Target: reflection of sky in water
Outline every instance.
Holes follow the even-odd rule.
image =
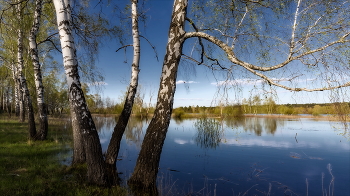
[[[215,185],[218,195],[232,195],[234,189],[235,195],[242,194],[253,186],[248,195],[253,194],[262,195],[261,191],[267,193],[270,185],[272,186],[272,194],[283,195],[285,190],[289,190],[301,195],[306,195],[306,178],[308,182],[309,195],[322,195],[322,173],[324,173],[324,187],[328,187],[331,177],[327,168],[328,162],[333,167],[332,173],[335,177],[334,195],[343,195],[350,192],[350,171],[349,167],[350,159],[350,141],[336,133],[329,122],[307,119],[295,120],[255,118],[250,118],[239,121],[226,121],[220,122],[225,131],[221,135],[221,142],[215,145],[215,149],[201,147],[214,145],[203,145],[197,142],[215,142],[217,141],[198,141],[198,133],[195,126],[196,119],[180,121],[171,121],[161,157],[159,175],[163,180],[165,175],[176,182],[177,191],[187,189],[213,191]],[[149,123],[133,120],[130,124],[123,138],[120,151],[120,160],[117,164],[119,172],[123,172],[123,177],[128,179],[135,164],[145,130]],[[101,142],[104,150],[106,150],[115,122],[112,117],[113,125],[108,128],[101,126],[100,131]]]

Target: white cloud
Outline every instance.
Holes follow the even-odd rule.
[[[98,82],[88,83],[86,84],[89,86],[97,86],[108,85],[108,83],[101,81]]]
[[[197,83],[199,82],[191,81],[178,80],[176,83],[177,84],[183,84],[187,83],[188,84]]]
[[[196,98],[175,98],[176,100],[187,101],[211,101],[211,99]]]
[[[232,85],[246,84],[248,85],[259,84],[263,82],[263,80],[259,79],[260,80],[252,79],[239,79],[235,80],[229,80],[214,82],[210,84],[217,86]]]
[[[296,147],[296,143],[295,142],[281,141],[272,141],[260,139],[226,139],[225,141],[224,139],[223,145],[227,145],[244,146],[251,146],[249,147],[256,146],[266,147],[275,148],[294,148]],[[321,148],[320,144],[311,142],[299,142],[297,146],[298,147]]]
[[[175,139],[174,138],[174,142],[181,145],[184,144],[189,143],[189,141],[181,139],[177,139],[179,138]]]

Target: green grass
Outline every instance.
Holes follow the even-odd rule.
[[[0,194],[3,195],[85,195],[127,195],[127,190],[119,187],[108,188],[104,188],[88,185],[85,178],[86,170],[86,166],[72,167],[61,164],[64,160],[71,158],[71,142],[70,131],[65,128],[64,124],[64,120],[57,119],[49,121],[49,133],[47,141],[32,141],[28,139],[27,124],[18,122],[16,118],[8,119],[4,116],[0,116]]]

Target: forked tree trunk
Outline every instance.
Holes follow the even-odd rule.
[[[139,64],[140,56],[140,44],[138,26],[138,17],[137,6],[138,0],[132,0],[132,24],[133,46],[133,54],[134,52],[132,67],[131,78],[123,109],[121,114],[118,119],[118,121],[115,127],[107,150],[106,157],[106,164],[108,169],[109,179],[112,184],[117,184],[117,173],[116,162],[120,147],[120,142],[124,133],[129,119],[131,114],[137,89],[138,83]]]
[[[77,121],[78,128],[83,140],[85,152],[86,152],[87,176],[89,183],[100,185],[107,185],[107,181],[105,167],[105,163],[102,154],[102,150],[98,134],[90,112],[87,107],[85,98],[81,86],[78,70],[78,64],[72,28],[71,10],[72,8],[69,0],[53,0],[56,12],[58,28],[59,32],[65,71],[67,80],[70,105],[73,114],[72,118]]]
[[[23,73],[24,64],[23,57],[23,33],[21,27],[18,28],[17,51],[18,71],[18,75],[20,82],[21,90],[23,98],[22,99],[22,110],[21,121],[23,120],[24,122],[23,114],[24,116],[24,110],[26,107],[28,116],[29,132],[30,138],[34,139],[36,135],[36,130],[34,117],[34,113],[32,105],[32,103],[29,91],[27,84],[26,79]],[[17,6],[17,12],[18,22],[20,23],[22,20],[21,8],[21,4],[20,2]]]
[[[42,0],[36,0],[36,5],[33,24],[30,33],[29,38],[29,42],[30,52],[33,64],[34,69],[35,83],[37,95],[37,100],[39,119],[40,128],[37,134],[36,139],[45,140],[47,136],[48,130],[48,122],[44,99],[44,89],[42,81],[41,66],[39,62],[38,52],[36,38],[39,30],[40,24],[40,20],[42,8]]]
[[[133,174],[127,183],[134,189],[143,190],[152,192],[149,194],[156,194],[154,190],[156,186],[156,180],[161,152],[168,128],[170,122],[176,85],[176,80],[178,67],[181,56],[184,39],[183,37],[185,33],[184,28],[187,6],[187,0],[175,0],[173,7],[172,17],[168,37],[168,42],[164,59],[162,73],[155,112],[153,117],[150,123],[143,141],[142,145]]]

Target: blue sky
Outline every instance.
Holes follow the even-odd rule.
[[[155,105],[160,79],[163,59],[164,57],[173,2],[172,0],[148,0],[146,3],[146,10],[147,20],[146,27],[141,25],[140,34],[146,37],[155,46],[158,53],[159,61],[155,58],[155,54],[153,50],[145,40],[141,38],[141,54],[139,83],[142,87],[142,91],[145,95],[145,102],[148,103],[150,92],[154,92],[152,101]],[[222,98],[222,86],[218,84],[225,78],[219,74],[214,77],[212,72],[203,66],[190,66],[184,63],[180,65],[177,81],[177,85],[174,104],[174,107],[185,106],[211,106],[216,105],[217,101]],[[105,42],[100,50],[99,59],[96,63],[97,68],[104,74],[105,79],[101,94],[104,97],[109,97],[120,102],[119,98],[126,89],[129,82],[130,74],[130,65],[132,61],[132,49],[130,46],[126,51],[126,53],[122,50],[117,53],[115,51],[121,46],[117,40]],[[303,92],[299,93],[291,92],[278,88],[273,89],[279,96],[274,98],[276,102],[281,104],[292,103],[319,103],[330,102],[327,93],[307,93]],[[236,82],[239,83],[239,87],[231,89],[228,94],[228,102],[232,103],[241,101],[244,98],[249,98],[249,96],[260,95],[262,99],[266,94],[258,87],[262,84],[260,80],[256,80],[252,82],[247,78],[238,78]],[[130,1],[124,0],[117,1],[122,8],[122,4]],[[130,39],[127,44],[132,44]],[[190,43],[184,46],[189,47]]]

